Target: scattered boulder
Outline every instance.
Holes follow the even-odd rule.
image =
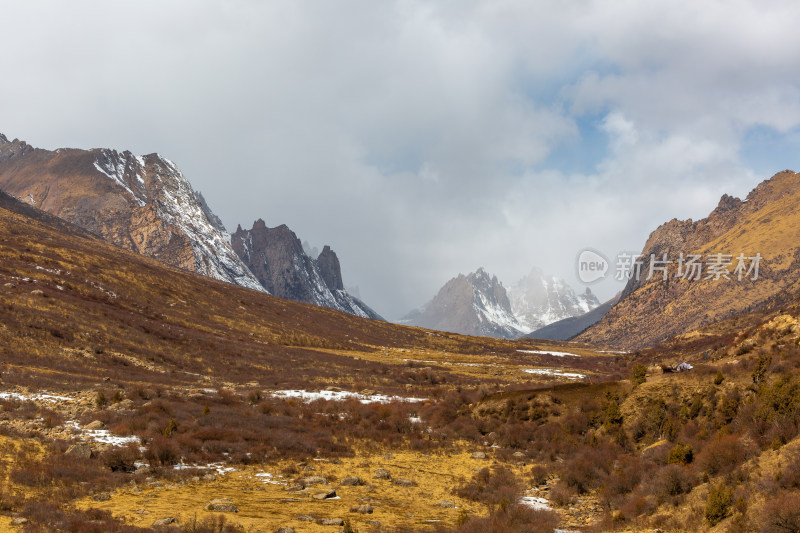
[[[152,523],[152,527],[167,526],[172,524],[176,524],[179,520],[175,517],[168,517],[160,519],[159,519],[155,521]]]
[[[385,459],[390,460],[395,458],[395,456],[391,453],[387,453],[384,457]]]
[[[371,389],[365,389],[361,391],[360,394],[364,396],[372,396],[376,394],[376,391]]]
[[[93,453],[91,448],[89,444],[81,442],[72,445],[65,451],[65,455],[71,456],[82,459],[88,459],[92,457]]]
[[[315,485],[324,484],[328,484],[327,479],[321,476],[309,476],[302,478],[301,483],[306,487]]]
[[[11,524],[12,525],[16,526],[23,525],[27,524],[29,521],[27,518],[23,517],[19,517],[12,519]]]
[[[393,484],[403,487],[411,487],[416,486],[414,482],[410,480],[402,478],[397,478],[392,481]]]
[[[292,485],[286,486],[284,490],[289,491],[293,491],[295,492],[304,490],[305,487],[301,484],[296,484]]]
[[[344,520],[340,518],[328,518],[320,520],[320,525],[335,526],[343,526],[344,524]]]
[[[386,469],[380,468],[375,471],[373,478],[378,479],[391,479],[391,475],[390,474]]]
[[[98,502],[105,502],[110,500],[111,498],[111,494],[107,492],[102,492],[104,493],[99,493],[93,496],[91,500]]]
[[[522,452],[518,451],[513,453],[513,457],[519,459],[524,459],[526,456],[527,455]]]
[[[300,521],[309,522],[313,522],[315,518],[311,515],[296,515],[296,520]]]
[[[16,286],[16,284],[9,282],[10,283],[6,283],[3,285],[7,288],[15,288]]]
[[[85,429],[90,430],[101,430],[105,428],[105,424],[101,421],[99,420],[94,420],[94,421],[90,423],[85,426]]]
[[[303,467],[304,472],[305,471],[314,471],[317,469],[313,466],[311,465],[307,465]]]
[[[340,483],[343,486],[359,486],[364,485],[364,481],[360,477],[354,476],[349,476],[342,479]]]
[[[442,501],[438,502],[437,506],[441,508],[455,508],[456,506],[454,502],[453,501],[445,500],[440,500]]]
[[[207,504],[205,508],[209,511],[226,512],[239,512],[238,508],[233,502],[233,501],[227,498],[222,498],[213,500]]]
[[[374,509],[371,505],[367,504],[363,504],[351,508],[349,512],[364,514],[372,514]]]
[[[336,392],[341,392],[342,389],[340,387],[334,386],[328,386],[323,390],[327,391]]]
[[[375,527],[379,527],[378,528],[382,526],[382,523],[379,521],[375,520],[371,520],[367,522],[367,526],[368,525]]]
[[[211,482],[216,481],[216,475],[210,473],[208,474],[203,475],[201,479],[204,481]]]
[[[295,533],[295,529],[293,527],[286,526],[282,527],[281,527],[276,530],[276,533]]]
[[[476,452],[472,453],[471,457],[474,459],[486,459],[486,454],[487,453],[478,451],[479,452]]]
[[[335,490],[328,490],[326,491],[313,494],[313,498],[319,500],[323,500],[328,499],[335,498],[337,495]]]

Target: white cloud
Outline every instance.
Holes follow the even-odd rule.
[[[588,245],[610,251],[640,247],[650,230],[671,217],[704,216],[723,192],[745,193],[759,180],[741,156],[743,135],[756,125],[791,134],[800,124],[800,44],[793,37],[800,6],[794,2],[658,1],[654,2],[478,0],[430,3],[411,0],[326,2],[288,0],[212,2],[204,1],[113,3],[85,0],[66,3],[54,1],[6,5],[0,26],[7,48],[0,94],[0,131],[42,146],[107,146],[162,153],[176,161],[230,227],[262,217],[270,224],[286,223],[312,244],[331,243],[340,255],[346,283],[360,285],[363,298],[391,318],[424,301],[449,277],[484,265],[510,284],[536,264],[568,277],[576,249]],[[606,150],[579,174],[559,167],[549,156],[564,146],[579,151]],[[587,116],[597,116],[601,134],[590,135],[580,125]],[[795,165],[793,161],[779,161],[776,170]]]

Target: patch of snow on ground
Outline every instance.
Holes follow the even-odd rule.
[[[273,474],[265,472],[255,473],[255,477],[262,478],[263,483],[276,484],[285,484],[285,481],[277,480],[273,479]],[[282,477],[281,475],[277,477]]]
[[[525,496],[520,499],[519,503],[523,505],[527,506],[535,510],[551,510],[549,503],[547,499],[539,497]]]
[[[224,475],[228,473],[236,471],[234,467],[225,466],[225,463],[218,462],[216,463],[209,463],[205,465],[195,464],[188,464],[182,463],[174,465],[174,470],[199,469],[211,469],[215,470],[218,475]]]
[[[411,423],[419,424],[423,423],[422,419],[419,417],[415,417],[413,416],[408,418]]]
[[[415,398],[396,396],[390,396],[381,394],[365,395],[359,393],[348,391],[326,391],[312,392],[304,390],[283,390],[271,392],[271,396],[278,398],[298,398],[305,402],[310,402],[321,399],[327,400],[340,401],[347,399],[356,399],[365,404],[372,403],[388,403],[392,401],[415,402],[423,402],[427,398]]]
[[[581,357],[580,355],[566,352],[553,351],[543,350],[517,350],[517,352],[531,354],[546,355],[550,355],[560,357],[568,356],[575,357]]]
[[[44,393],[24,394],[12,392],[0,392],[0,399],[9,399],[37,401],[54,402],[68,402],[72,401],[72,398],[61,396]]]
[[[129,436],[125,437],[113,435],[109,431],[104,429],[98,430],[92,430],[83,428],[75,421],[65,421],[64,426],[75,429],[82,440],[91,440],[97,442],[114,446],[123,446],[132,443],[139,444],[139,438],[135,436]]]
[[[556,377],[562,377],[570,379],[582,379],[586,377],[584,374],[567,372],[555,369],[525,369],[524,372],[526,373],[540,375],[548,375]]]

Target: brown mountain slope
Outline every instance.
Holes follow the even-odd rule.
[[[577,340],[628,349],[640,348],[713,322],[755,310],[768,304],[779,304],[781,300],[795,294],[800,287],[800,211],[797,207],[800,202],[800,174],[784,171],[761,183],[743,201],[724,195],[718,206],[707,218],[694,222],[673,220],[661,226],[651,234],[642,251],[641,277],[630,279],[618,304],[598,323],[579,336]],[[689,254],[701,254],[704,267],[700,279],[687,279],[678,275],[680,253],[687,258]],[[710,273],[707,267],[713,254],[729,254],[731,263],[726,266],[730,279],[706,279]],[[740,253],[747,258],[761,254],[757,279],[752,281],[752,273],[739,281],[735,271]],[[659,260],[665,252],[674,263],[668,265],[668,277],[664,281],[662,272],[655,269],[653,279],[646,279],[650,271],[651,253]],[[745,268],[752,266],[752,260],[745,259]]]

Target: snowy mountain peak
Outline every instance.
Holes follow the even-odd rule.
[[[431,301],[421,309],[408,314],[402,321],[403,323],[462,334],[514,338],[522,334],[523,325],[514,316],[505,289],[495,276],[489,274],[482,267],[467,275],[461,275],[448,281]]]
[[[562,279],[542,273],[541,269],[534,267],[529,274],[510,287],[508,292],[512,310],[526,333],[530,332],[562,319],[581,315],[594,309],[601,304],[588,287],[585,292],[577,295],[572,288]]]

